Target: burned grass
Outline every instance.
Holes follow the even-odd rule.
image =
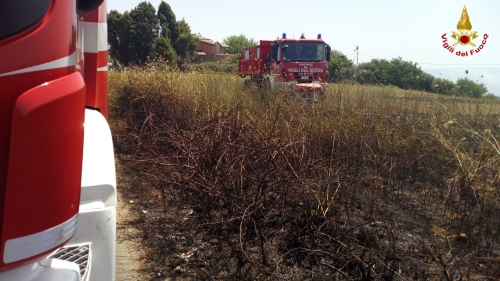
[[[339,84],[330,85],[326,100],[320,103],[303,102],[283,93],[263,93],[243,87],[243,82],[228,75],[205,75],[181,73],[155,65],[149,68],[110,73],[110,117],[118,159],[126,172],[123,178],[126,198],[135,202],[132,206],[141,216],[136,223],[143,231],[143,244],[148,254],[148,270],[167,280],[495,280],[500,278],[500,209],[499,178],[500,156],[499,136],[500,104],[490,101],[459,99],[379,87]]]

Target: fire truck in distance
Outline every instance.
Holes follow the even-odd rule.
[[[316,39],[307,39],[302,35],[300,39],[289,39],[284,32],[282,38],[274,40],[261,40],[259,45],[243,48],[242,52],[239,56],[238,67],[238,74],[243,78],[250,76],[248,81],[257,83],[259,86],[273,90],[280,88],[290,89],[299,93],[302,98],[310,99],[316,96],[323,97],[327,86],[326,80],[327,76],[328,62],[330,58],[331,47],[322,40],[320,33]]]
[[[111,134],[107,120],[107,46],[106,3],[102,0],[17,0],[13,1],[0,1],[0,281],[81,281],[85,280],[102,281],[114,281],[115,267],[116,213],[117,195],[114,156]]]

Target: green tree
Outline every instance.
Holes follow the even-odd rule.
[[[185,20],[176,21],[176,17],[171,8],[165,1],[162,1],[158,8],[158,14],[150,2],[142,2],[129,12],[125,12],[123,15],[113,9],[108,15],[108,41],[110,45],[110,54],[113,60],[118,61],[127,66],[132,62],[141,64],[147,61],[149,57],[161,56],[166,60],[172,62],[177,62],[180,57],[187,57],[195,52],[197,45],[197,38],[192,34],[191,29]]]
[[[419,89],[419,84],[418,80],[422,74],[422,72],[417,63],[403,61],[401,57],[397,57],[399,58],[394,58],[390,61],[390,65],[387,70],[388,72],[388,83],[403,89]]]
[[[115,10],[111,10],[109,14],[108,12],[107,18],[108,34],[107,32],[108,38],[108,44],[110,45],[109,52],[111,58],[120,60],[120,47],[123,42],[123,29],[121,25],[122,14]]]
[[[369,63],[360,64],[360,73],[364,81],[366,81],[393,85],[403,89],[410,89],[421,90],[431,92],[435,91],[432,85],[434,78],[433,76],[422,71],[418,64],[410,61],[405,61],[401,57],[393,58],[391,61],[374,59]],[[368,77],[363,77],[363,73],[367,73]]]
[[[334,81],[340,81],[346,79],[352,78],[354,71],[352,62],[342,53],[336,50],[331,50],[331,57],[328,63],[328,79]]]
[[[131,33],[132,25],[132,19],[128,12],[121,14],[115,10],[112,10],[108,15],[107,26],[108,24],[108,42],[110,45],[110,55],[113,60],[121,63],[125,65],[134,60],[133,53],[134,53],[132,43]]]
[[[488,92],[486,87],[482,83],[480,84],[475,83],[474,81],[467,78],[459,78],[456,83],[457,91],[460,96],[464,96],[468,97],[479,98],[481,97]]]
[[[372,59],[370,62],[362,63],[358,66],[356,81],[361,83],[393,85],[403,89],[411,89],[437,93],[447,95],[458,95],[477,98],[483,97],[487,94],[487,90],[484,84],[478,84],[471,80],[464,78],[458,79],[456,84],[449,80],[439,78],[437,79],[431,75],[421,70],[417,63],[405,61],[400,57],[388,61],[384,59]],[[347,59],[345,55],[338,51],[333,50],[331,54],[331,59],[328,64],[329,79],[333,81],[339,81],[343,79],[350,79],[353,77],[354,69],[350,60]]]
[[[357,81],[362,84],[379,84],[384,82],[378,80],[381,77],[377,77],[377,73],[381,71],[379,71],[379,66],[381,61],[377,59],[373,59],[369,62],[361,63],[358,65],[357,76]]]
[[[456,89],[455,85],[452,81],[445,79],[439,78],[435,78],[433,82],[433,86],[436,92],[440,94],[452,96],[453,95],[457,95],[458,93]]]
[[[177,40],[176,44],[174,44],[174,48],[179,56],[184,58],[188,56],[193,54],[196,49],[197,45],[197,38],[193,33],[192,35],[191,29],[186,21],[183,19],[177,22],[179,30],[179,36]]]
[[[226,49],[227,53],[232,54],[237,54],[241,53],[243,48],[259,44],[252,38],[247,38],[245,35],[241,34],[239,35],[232,35],[227,37],[223,39],[223,43],[227,44],[230,47]]]
[[[173,12],[169,4],[164,1],[162,1],[159,6],[157,15],[161,29],[161,35],[166,38],[168,38],[168,41],[173,45],[175,45],[179,36],[179,29],[175,14]]]
[[[238,64],[238,59],[239,61],[238,54],[232,54],[231,56],[227,57],[224,61],[224,63],[231,64]]]
[[[375,70],[374,75],[377,81],[382,84],[386,85],[391,84],[392,80],[391,76],[392,70],[392,66],[390,62],[384,59],[380,59],[382,60],[377,60],[377,65]]]
[[[154,52],[156,55],[161,57],[167,61],[172,63],[176,63],[178,59],[178,57],[175,51],[167,38],[166,38],[162,36],[158,37],[155,43],[153,48]]]
[[[131,10],[130,15],[132,20],[131,33],[131,46],[133,47],[134,55],[134,59],[136,63],[142,63],[146,62],[149,56],[154,53],[153,47],[158,37],[158,21],[155,8],[148,2],[140,2],[137,7]]]
[[[435,90],[433,86],[434,77],[431,75],[422,71],[421,71],[419,76],[417,78],[418,87],[417,89],[429,92],[435,92]]]

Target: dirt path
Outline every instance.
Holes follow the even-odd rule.
[[[122,193],[118,188],[117,225],[116,262],[115,281],[121,281],[150,280],[151,278],[140,272],[141,266],[141,260],[143,260],[144,254],[139,236],[140,230],[131,223],[135,219],[135,215],[131,212],[129,203],[124,198]]]

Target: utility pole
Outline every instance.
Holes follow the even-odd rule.
[[[359,54],[359,46],[356,46],[356,49],[354,50],[355,54],[355,66],[354,64],[355,70],[355,81],[357,81],[357,69]],[[353,60],[354,62],[354,59]]]

